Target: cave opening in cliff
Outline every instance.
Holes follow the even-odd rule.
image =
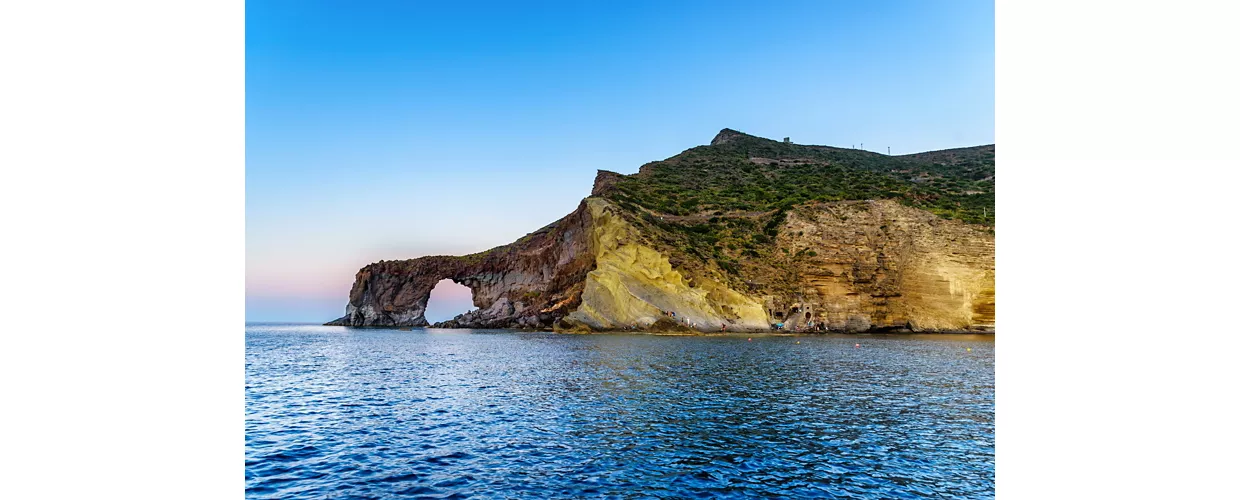
[[[452,319],[459,315],[476,309],[473,304],[473,295],[471,289],[450,279],[444,279],[439,281],[431,291],[425,313],[426,320],[432,324]]]

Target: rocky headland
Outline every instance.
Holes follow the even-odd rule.
[[[953,332],[994,330],[994,145],[893,157],[859,150],[778,142],[724,129],[706,146],[695,147],[667,160],[650,163],[631,176],[599,170],[591,193],[572,213],[508,245],[466,256],[436,256],[372,263],[358,271],[344,316],[328,325],[431,327],[424,315],[432,288],[444,278],[470,287],[476,309],[434,326],[465,328],[515,328],[581,332],[637,329],[645,331],[769,331],[777,324],[785,330],[858,332],[871,331]]]

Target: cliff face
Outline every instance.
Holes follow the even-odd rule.
[[[645,244],[637,230],[624,220],[620,210],[614,204],[599,198],[588,198],[586,202],[593,220],[589,246],[595,255],[595,269],[587,274],[580,307],[561,322],[561,326],[572,329],[600,329],[651,328],[661,321],[673,327],[707,330],[730,328],[734,330],[758,330],[770,327],[760,302],[703,275],[687,277],[672,267],[668,256]],[[670,321],[664,311],[678,313]]]
[[[957,221],[944,220],[928,212],[884,200],[811,205],[790,213],[777,241],[779,247],[788,249],[793,270],[793,288],[783,295],[771,295],[768,307],[777,312],[783,311],[797,324],[813,318],[826,323],[830,329],[859,331],[874,328],[908,328],[915,331],[994,329],[994,236],[986,230]]]
[[[435,256],[370,264],[358,272],[344,316],[328,324],[352,326],[429,326],[424,315],[431,288],[446,277],[471,288],[477,309],[436,326],[478,328],[530,328],[580,332],[637,328],[642,330],[761,331],[783,322],[789,330],[810,327],[835,331],[902,329],[917,331],[994,330],[994,235],[990,226],[948,219],[941,200],[924,196],[956,196],[953,192],[929,191],[914,184],[944,180],[959,184],[957,171],[993,184],[993,145],[919,159],[864,160],[902,162],[842,171],[853,178],[843,189],[856,189],[907,177],[909,186],[900,200],[832,200],[830,196],[763,206],[763,199],[742,193],[732,205],[691,208],[692,198],[715,199],[702,193],[731,193],[751,182],[741,178],[720,184],[729,191],[707,191],[714,176],[757,170],[757,193],[768,187],[796,189],[780,177],[834,175],[850,157],[814,157],[846,150],[813,146],[781,145],[726,129],[707,147],[693,149],[666,161],[648,164],[632,177],[600,170],[591,193],[570,215],[511,244],[468,256]],[[706,180],[677,192],[664,186],[657,192],[680,201],[670,209],[662,209],[640,190],[683,173],[687,167]],[[945,161],[965,161],[958,169]],[[939,203],[926,209],[909,205]]]

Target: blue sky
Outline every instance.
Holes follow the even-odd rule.
[[[468,253],[503,245],[570,212],[589,191],[597,168],[632,174],[641,165],[708,142],[722,127],[800,143],[852,146],[896,154],[994,143],[994,8],[991,2],[554,2],[470,3],[259,1],[246,1],[246,321],[326,321],[342,315],[355,271],[370,261]],[[427,319],[446,319],[469,307],[468,293],[437,293]]]

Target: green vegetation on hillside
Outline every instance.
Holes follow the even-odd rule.
[[[789,144],[727,131],[732,136],[722,144],[692,148],[672,158],[643,166],[640,173],[623,178],[605,195],[630,210],[638,206],[659,214],[716,218],[696,225],[674,224],[689,232],[693,244],[718,249],[720,244],[746,248],[746,242],[761,243],[762,237],[773,237],[776,215],[760,230],[737,232],[749,235],[743,241],[728,237],[740,222],[727,216],[743,212],[752,216],[778,214],[806,202],[881,199],[893,199],[914,207],[925,209],[945,218],[994,227],[994,145],[897,156],[891,156],[859,150]]]

